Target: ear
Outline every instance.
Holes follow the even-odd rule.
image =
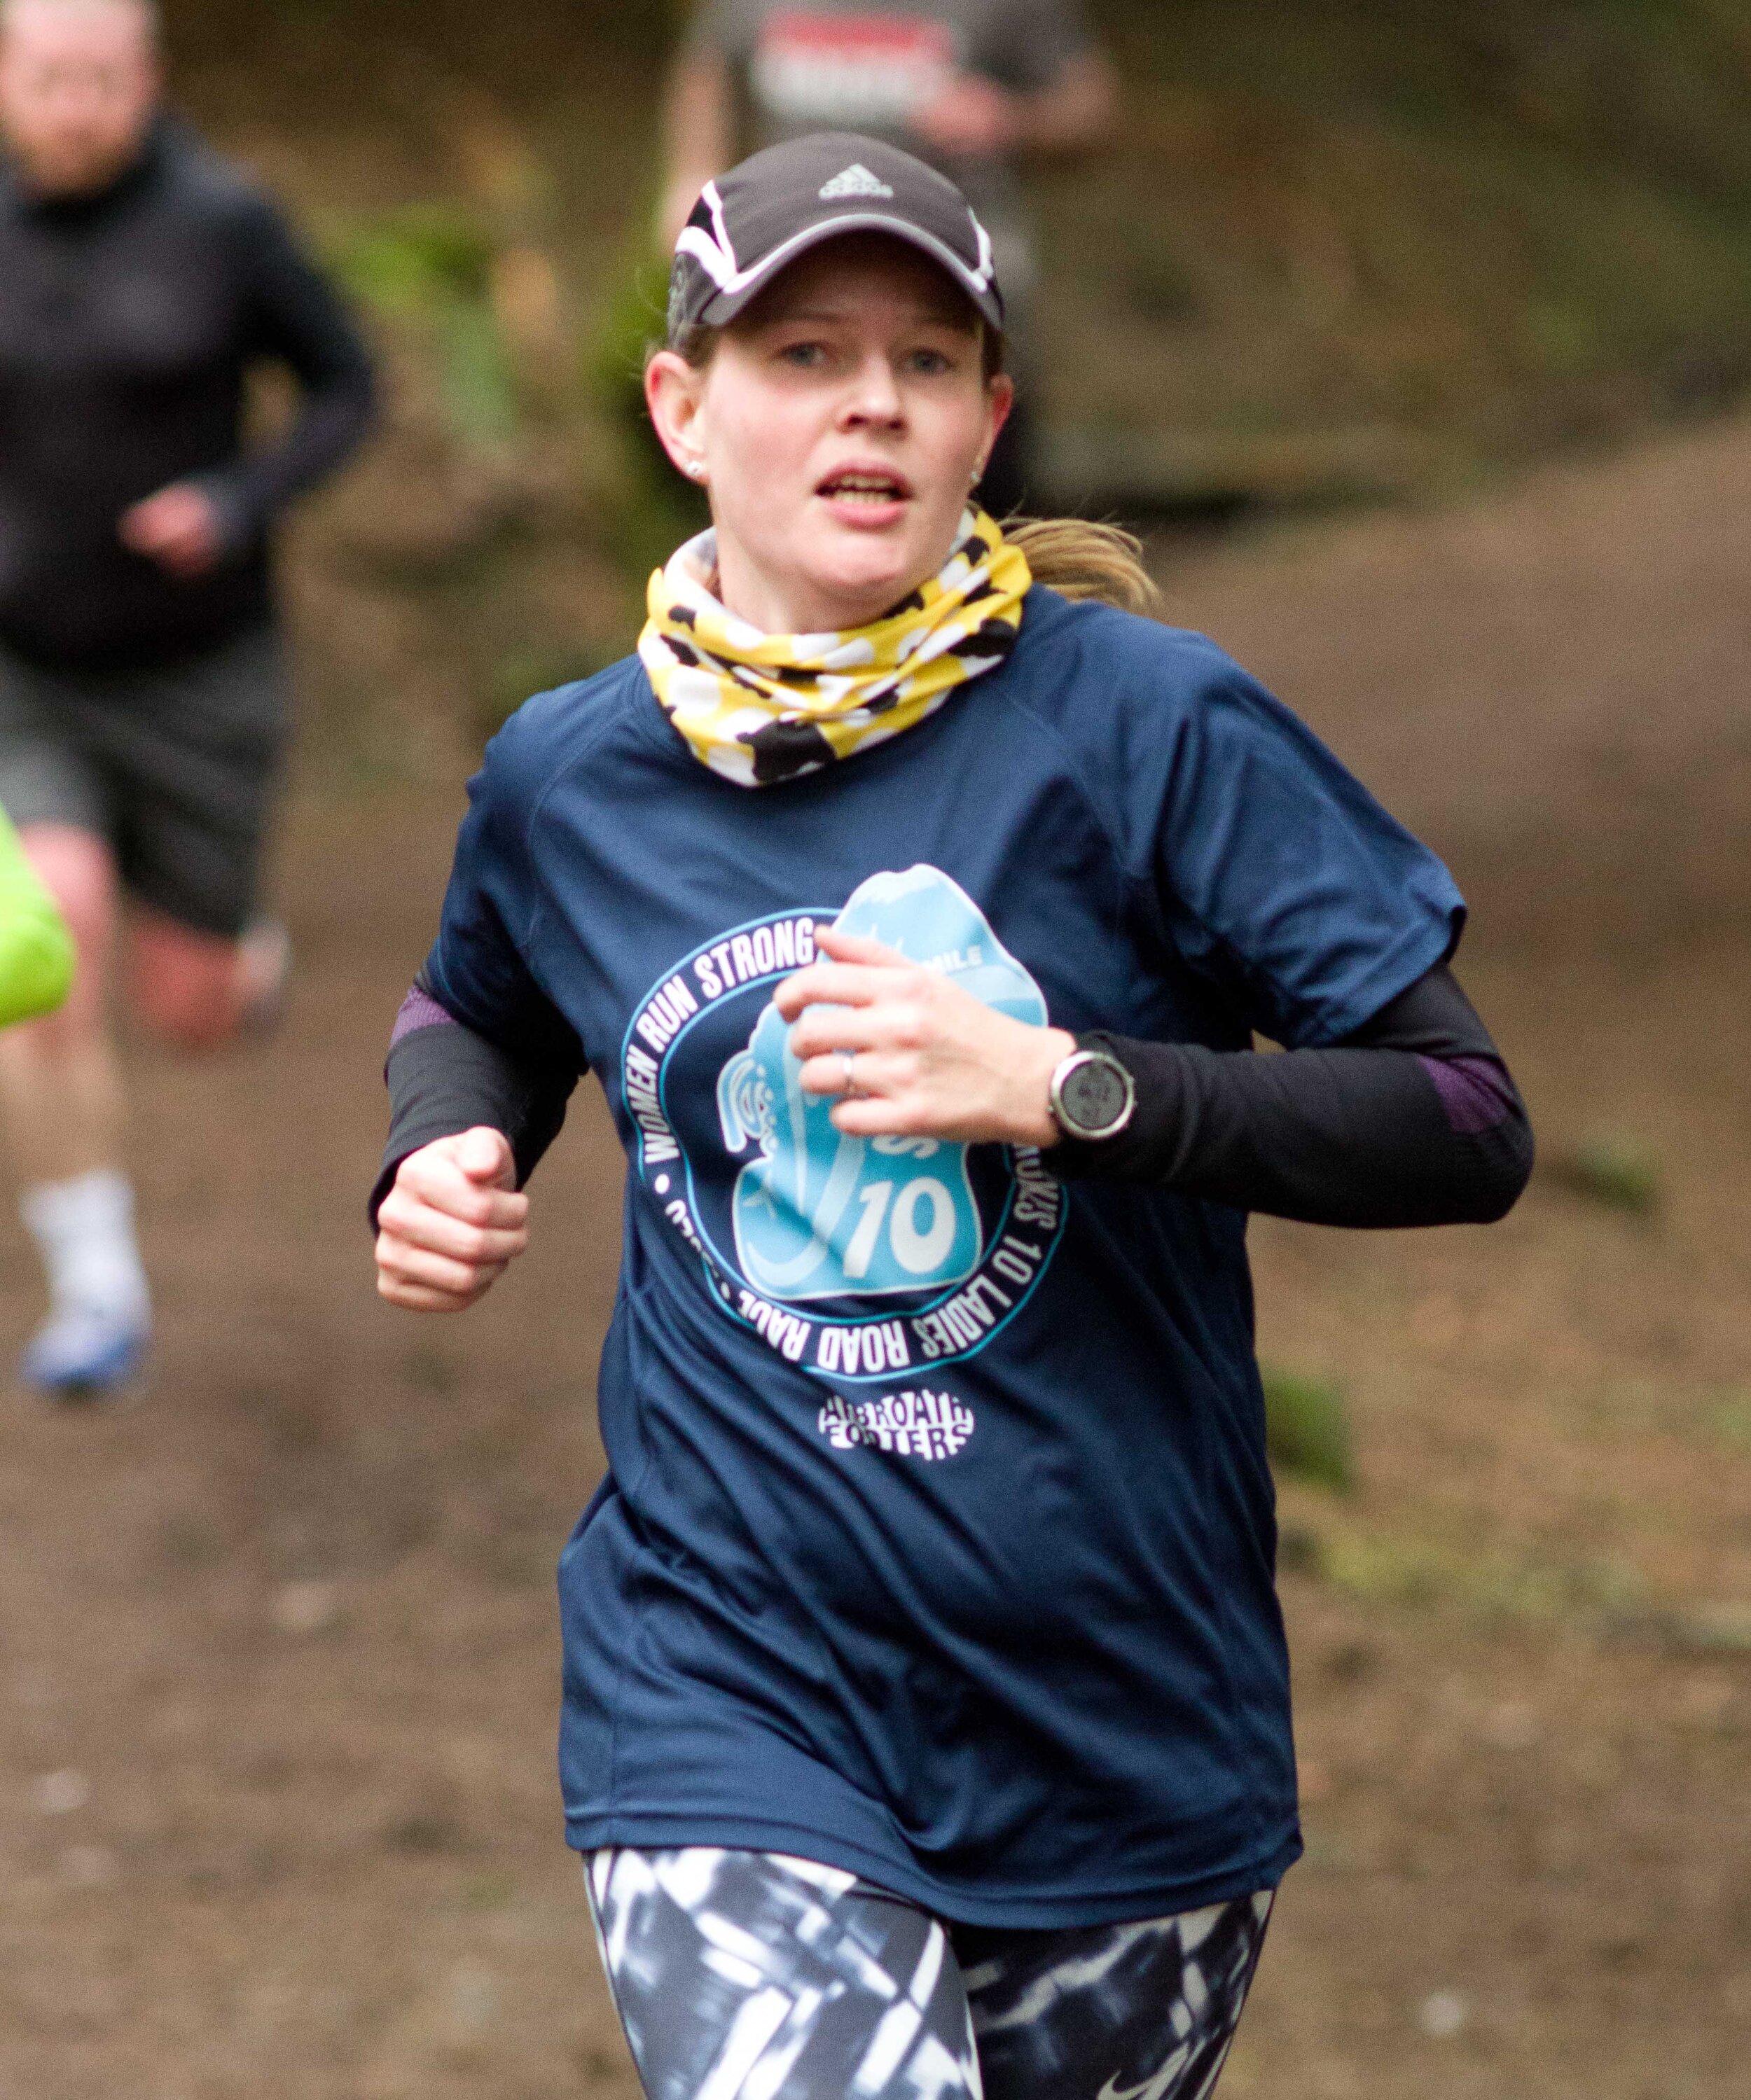
[[[980,471],[981,478],[998,439],[1013,410],[1015,395],[1014,378],[1006,373],[998,373],[989,382],[988,391],[988,422]]]
[[[697,480],[702,461],[700,414],[705,373],[690,365],[677,354],[667,350],[659,352],[648,364],[644,379],[645,397],[652,422],[672,463],[691,479]]]

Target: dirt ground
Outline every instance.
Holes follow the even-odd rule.
[[[1751,1268],[1745,1234],[1750,623],[1742,563],[1751,507],[1751,427],[1727,427],[1539,478],[1453,510],[1330,523],[1162,558],[1176,616],[1212,630],[1278,686],[1454,864],[1477,907],[1463,973],[1522,1076],[1550,1161],[1599,1136],[1638,1144],[1659,1166],[1660,1204],[1639,1215],[1587,1200],[1550,1171],[1500,1230],[1374,1238],[1257,1229],[1264,1353],[1347,1390],[1362,1476],[1355,1497],[1285,1490],[1310,1855],[1291,1878],[1227,2091],[1285,2100],[1729,2100],[1746,2092],[1751,2012]],[[0,2085],[5,2100],[630,2100],[634,2088],[596,1970],[551,1777],[558,1661],[551,1563],[599,1469],[590,1381],[613,1293],[620,1168],[602,1110],[586,1101],[538,1184],[540,1242],[521,1275],[466,1322],[423,1326],[374,1303],[360,1208],[382,1122],[378,1070],[389,1021],[430,932],[458,796],[384,775],[343,777],[312,752],[291,811],[284,884],[303,968],[288,1030],[270,1051],[197,1069],[139,1053],[139,1176],[163,1322],[155,1385],[128,1413],[50,1416],[15,1398],[0,1411]],[[26,1248],[0,1221],[0,1338],[21,1340],[37,1306]]]

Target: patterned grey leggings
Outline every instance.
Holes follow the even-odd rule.
[[[591,1908],[609,1983],[648,2100],[1209,2100],[1231,2046],[1274,1901],[1269,1892],[1172,1918],[1083,1930],[1019,1931],[953,1927],[848,1873],[786,1856],[696,1847],[670,1851],[599,1851],[585,1862]]]

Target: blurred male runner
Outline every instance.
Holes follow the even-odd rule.
[[[132,1189],[122,1164],[122,1083],[105,1016],[120,890],[131,893],[132,993],[143,1021],[188,1048],[220,1043],[272,1004],[285,972],[285,937],[255,920],[259,853],[284,734],[286,693],[268,558],[268,528],[288,501],[337,465],[360,439],[371,415],[371,366],[354,328],[268,200],[162,112],[157,17],[149,0],[0,0],[0,801],[74,933],[82,968],[68,1007],[0,1043],[0,1101],[24,1182],[23,1214],[47,1271],[52,1308],[23,1361],[25,1380],[51,1396],[105,1393],[133,1374],[149,1337],[150,1300],[134,1236]],[[302,388],[301,412],[278,443],[245,452],[241,432],[246,373],[266,359],[289,366]]]
[[[1031,293],[1036,274],[1033,239],[1019,173],[1023,161],[1097,146],[1113,125],[1116,99],[1114,71],[1090,33],[1079,0],[701,0],[670,86],[665,121],[667,165],[660,233],[670,249],[705,186],[749,151],[815,132],[851,131],[876,135],[935,164],[958,185],[991,236],[1007,305],[1006,352],[1018,401],[990,461],[979,495],[987,510],[1000,518],[1020,508],[1026,496],[1031,431]]]

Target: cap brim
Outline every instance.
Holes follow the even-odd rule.
[[[994,284],[973,268],[946,243],[909,222],[877,210],[851,212],[812,225],[784,242],[739,276],[733,289],[718,289],[698,311],[698,322],[710,327],[725,327],[743,313],[776,275],[801,256],[831,240],[856,232],[877,232],[911,245],[938,264],[965,293],[988,326],[1001,335],[1006,327],[1003,301]]]

